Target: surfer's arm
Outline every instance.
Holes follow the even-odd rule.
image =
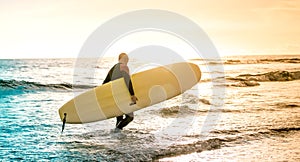
[[[134,93],[134,92],[131,80],[130,78],[129,83],[129,87],[128,88],[131,95],[132,96],[136,95]]]
[[[109,71],[105,79],[102,84],[104,84],[110,82],[112,78],[112,74],[116,66],[115,64]]]
[[[135,95],[131,80],[129,75],[128,74],[129,80],[129,82],[128,89],[131,95],[131,99],[133,103],[131,104],[135,104],[138,99],[137,98]]]
[[[130,76],[129,69],[127,65],[121,64],[120,69],[121,72],[123,72],[123,76],[128,84],[128,89],[132,97],[132,99],[135,103],[137,99],[135,96],[134,90],[132,84]]]
[[[110,77],[109,73],[108,73],[105,79],[102,84],[109,83],[107,82],[111,81],[111,77]]]

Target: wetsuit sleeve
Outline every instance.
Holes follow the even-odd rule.
[[[131,95],[135,95],[134,92],[131,80],[130,78],[129,85],[129,91]]]
[[[134,95],[134,92],[132,84],[130,77],[130,76],[127,72],[123,71],[122,70],[122,74],[125,81],[127,87],[131,95]]]
[[[104,84],[110,82],[112,79],[112,74],[116,65],[114,65],[109,71],[105,79],[102,84]]]
[[[107,82],[111,81],[111,76],[108,74],[110,73],[108,73],[105,79],[102,84],[109,83]]]
[[[131,95],[134,95],[134,92],[132,84],[129,73],[129,70],[127,66],[122,68],[122,70],[120,69],[119,68],[120,67],[116,65],[120,65],[118,64],[117,64],[111,68],[102,84],[104,84],[116,79],[123,77],[125,81],[127,87]],[[116,67],[117,67],[118,67],[117,69]]]

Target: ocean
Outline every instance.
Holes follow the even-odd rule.
[[[182,94],[169,100],[135,112],[135,119],[121,132],[114,132],[115,118],[88,124],[66,124],[65,131],[61,133],[62,124],[57,111],[63,104],[77,95],[102,83],[110,67],[117,62],[115,58],[105,58],[100,60],[85,59],[76,65],[76,59],[0,59],[0,121],[1,127],[0,146],[0,160],[5,161],[300,161],[300,55],[268,55],[266,56],[230,56],[219,59],[198,59],[186,60],[199,65],[202,72],[201,81],[191,89]],[[132,73],[140,64],[133,60],[128,64]],[[221,70],[212,67],[222,67]]]

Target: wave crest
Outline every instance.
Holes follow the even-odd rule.
[[[224,64],[232,65],[241,64],[266,64],[275,62],[280,63],[300,63],[300,58],[280,58],[276,59],[261,59],[247,60],[249,59],[243,60],[233,59],[229,59],[224,62]]]
[[[95,86],[83,85],[75,85],[68,83],[50,84],[45,84],[34,82],[27,81],[21,80],[22,81],[14,80],[4,80],[0,79],[0,92],[3,94],[15,94],[19,92],[37,91],[40,90],[40,91],[47,90],[69,90],[77,88],[80,89],[87,89],[92,88]]]
[[[226,78],[229,80],[246,81],[258,81],[262,82],[271,81],[286,81],[299,80],[300,78],[300,71],[289,72],[287,71],[272,71],[274,72],[270,72],[261,74],[243,74],[238,76],[234,78]]]

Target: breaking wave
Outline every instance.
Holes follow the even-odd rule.
[[[299,56],[293,56],[295,57],[287,56],[285,56],[290,58],[265,58],[255,59],[251,58],[235,59],[225,59],[227,58],[219,59],[191,59],[191,61],[200,61],[207,65],[217,65],[221,64],[230,65],[249,64],[261,64],[278,63],[286,63],[295,64],[300,63],[300,59]]]
[[[231,59],[225,61],[224,64],[266,64],[275,62],[280,63],[296,63],[294,64],[300,63],[300,58],[281,58],[279,59],[264,59],[248,60]]]
[[[258,81],[262,82],[269,81],[289,81],[296,80],[300,79],[300,71],[289,72],[287,71],[272,71],[274,72],[270,72],[261,74],[244,74],[240,75],[235,78],[226,78],[230,80],[247,81]]]
[[[188,106],[184,105],[185,106],[176,106],[161,108],[158,112],[154,111],[149,111],[152,113],[160,116],[164,118],[176,117],[195,116],[196,116],[202,113],[212,112],[229,113],[243,113],[253,111],[255,110],[248,110],[240,109],[242,110],[232,109],[227,109],[223,108],[217,109],[193,109]],[[263,111],[262,109],[261,111]]]
[[[299,104],[293,103],[285,103],[279,102],[281,103],[277,103],[273,106],[275,106],[279,108],[299,108],[300,106]]]
[[[168,107],[160,109],[159,114],[163,117],[175,117],[179,115],[189,116],[194,115],[200,112],[197,110],[191,109],[187,106],[174,106],[172,107]]]
[[[68,83],[50,84],[45,84],[34,82],[27,81],[21,80],[22,81],[14,80],[4,80],[0,79],[0,91],[2,95],[16,94],[24,92],[36,91],[53,90],[69,90],[77,88],[80,89],[87,89],[92,88],[95,86],[85,85],[73,85]]]
[[[232,86],[237,87],[248,87],[257,86],[261,85],[257,82],[253,81],[241,81],[235,84],[230,85]]]
[[[287,71],[274,71],[270,72],[261,74],[243,74],[236,77],[228,77],[225,79],[232,81],[236,81],[239,83],[231,84],[231,86],[242,87],[257,86],[261,85],[257,82],[261,82],[280,81],[288,81],[299,80],[300,78],[300,71],[289,72]]]
[[[150,113],[155,114],[164,118],[184,117],[189,116],[195,116],[200,115],[204,113],[212,112],[229,113],[253,113],[263,111],[274,111],[274,109],[271,109],[267,110],[262,108],[260,109],[240,109],[226,108],[210,109],[204,108],[200,106],[200,109],[198,109],[190,108],[189,106],[185,105],[182,106],[178,106],[164,107],[160,109],[157,111],[152,110],[154,111],[149,110]],[[278,108],[285,109],[295,108],[299,108],[300,106],[298,103],[276,103],[275,105],[271,105],[269,106],[274,106]],[[202,99],[200,99],[199,98],[198,103],[200,103]],[[188,102],[185,102],[185,104],[188,104]],[[190,103],[193,104],[197,104],[195,103]],[[206,104],[204,103],[202,102],[202,104]],[[214,104],[209,104],[212,105]]]

